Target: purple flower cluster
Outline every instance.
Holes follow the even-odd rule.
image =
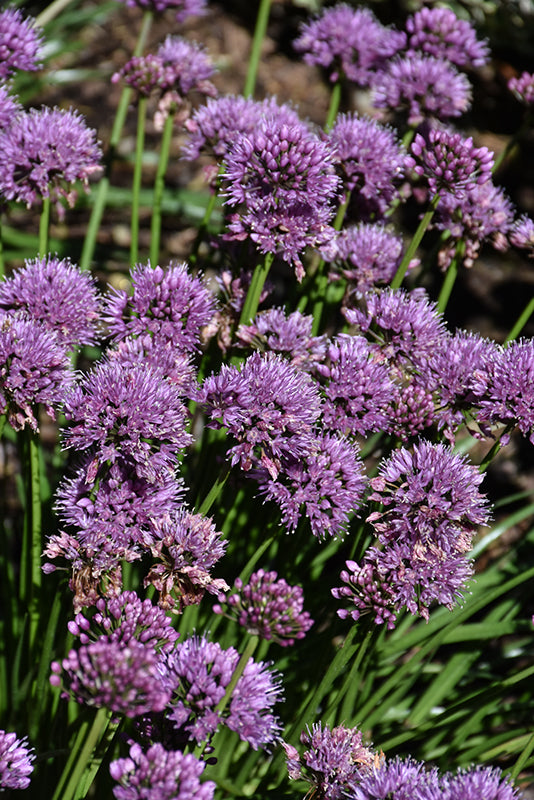
[[[452,9],[444,7],[424,7],[406,21],[406,29],[409,33],[408,46],[408,54],[414,54],[420,52],[439,58],[447,60],[461,68],[474,68],[483,66],[488,62],[490,53],[487,42],[478,40],[475,31],[469,22],[458,18]]]
[[[152,11],[159,14],[168,10],[174,13],[177,22],[182,23],[190,16],[200,16],[206,13],[206,4],[207,0],[121,0],[129,7],[138,7],[146,11]]]
[[[0,12],[0,81],[9,78],[16,70],[33,71],[39,69],[42,44],[42,35],[39,28],[35,28],[32,18],[25,18],[20,10],[15,8],[7,8]]]
[[[0,82],[0,133],[11,125],[17,114],[21,112],[22,108],[15,97],[9,93],[8,87]]]
[[[77,196],[72,184],[80,180],[87,188],[90,177],[100,172],[101,153],[94,131],[86,126],[81,116],[76,111],[44,108],[40,110],[32,109],[15,117],[11,125],[0,134],[0,195],[6,199],[26,203],[28,208],[34,205],[40,197],[49,197],[55,202],[59,215],[65,211],[59,199],[64,198],[72,208]]]
[[[238,206],[239,210],[231,216],[228,237],[240,240],[250,238],[262,252],[279,254],[285,260],[294,264],[298,281],[302,280],[305,272],[299,257],[306,246],[317,246],[325,242],[331,230],[329,223],[333,215],[331,204],[336,196],[338,183],[329,146],[303,124],[281,124],[276,117],[263,120],[251,134],[240,136],[226,157],[225,188],[225,203],[231,207]]]
[[[484,476],[444,445],[434,445],[422,440],[410,451],[404,448],[396,451],[381,466],[378,477],[371,480],[373,491],[369,499],[381,503],[384,510],[374,512],[367,518],[377,533],[377,544],[366,551],[362,566],[350,560],[341,576],[346,586],[331,590],[336,599],[350,598],[354,604],[354,609],[337,611],[342,618],[350,616],[357,621],[362,613],[373,611],[376,623],[387,623],[388,628],[393,628],[400,609],[405,606],[410,613],[428,619],[430,605],[434,602],[453,608],[473,570],[465,555],[471,547],[472,536],[488,519],[487,502],[477,489]]]
[[[519,101],[528,106],[534,105],[534,74],[525,71],[518,77],[512,77],[508,82],[508,88],[516,97]]]
[[[382,67],[394,54],[404,47],[406,40],[406,34],[383,26],[368,8],[355,9],[343,2],[331,8],[325,9],[319,17],[302,25],[300,36],[294,42],[294,47],[297,52],[302,53],[306,63],[322,67],[327,70],[329,77],[332,82],[344,77],[362,86],[368,85],[376,71]]]
[[[362,744],[362,732],[355,728],[347,728],[341,725],[331,729],[318,723],[301,734],[300,741],[309,748],[301,757],[297,749],[283,742],[286,757],[289,776],[292,780],[304,780],[311,784],[313,797],[328,800],[343,800],[348,797],[352,797],[363,776],[370,770],[373,765],[378,766],[383,762],[380,756]]]
[[[283,579],[279,579],[276,571],[266,572],[261,569],[251,575],[246,585],[239,577],[234,582],[234,593],[227,596],[221,595],[219,602],[213,609],[215,613],[222,614],[234,619],[250,633],[267,640],[272,640],[283,646],[293,645],[296,639],[302,639],[313,624],[308,612],[303,610],[303,593],[299,586],[291,586]]]
[[[199,779],[205,767],[205,763],[197,759],[191,754],[184,754],[179,751],[167,751],[161,744],[155,743],[144,752],[138,744],[133,744],[130,748],[128,757],[115,760],[110,765],[110,775],[119,785],[114,787],[113,794],[117,800],[212,800],[215,786],[210,780],[202,784]]]
[[[18,790],[26,789],[29,785],[31,780],[30,776],[34,768],[33,763],[35,756],[26,739],[18,739],[16,733],[0,730],[0,791],[13,789]]]
[[[522,215],[512,226],[509,235],[509,240],[512,245],[522,250],[525,250],[529,258],[534,257],[534,221],[526,215]]]
[[[286,316],[284,310],[279,308],[273,308],[258,314],[251,325],[240,325],[235,336],[241,344],[250,346],[261,351],[267,350],[284,355],[288,358],[291,364],[305,371],[311,371],[317,363],[323,360],[326,350],[326,338],[322,336],[312,336],[312,329],[313,317],[302,315],[298,310]]]

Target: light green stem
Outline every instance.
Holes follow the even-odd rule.
[[[332,88],[330,99],[330,103],[325,124],[325,129],[328,133],[332,127],[339,109],[341,98],[341,81],[338,79]]]
[[[432,200],[428,209],[421,220],[417,229],[390,285],[392,289],[396,289],[400,287],[404,278],[405,274],[430,223],[439,202],[439,195],[435,195]]]
[[[534,296],[525,307],[524,309],[504,341],[505,344],[517,338],[532,315],[534,311]]]
[[[460,256],[458,249],[451,263],[447,269],[437,302],[437,309],[439,313],[444,313],[451,295],[458,273],[458,263]]]
[[[102,708],[97,711],[90,728],[88,722],[84,722],[79,730],[66,765],[54,794],[52,800],[80,800],[84,795],[85,783],[82,779],[86,770],[90,768],[90,761],[94,751],[103,737],[110,721],[111,713],[108,709]]]
[[[221,492],[228,479],[231,470],[229,466],[221,473],[220,472],[208,493],[198,509],[197,513],[199,514],[206,515]]]
[[[161,233],[161,213],[162,201],[165,184],[165,176],[168,164],[172,139],[173,127],[175,115],[175,111],[173,108],[168,114],[165,120],[157,169],[154,186],[151,226],[150,257],[150,262],[153,269],[159,262],[159,257]]]
[[[42,207],[39,225],[39,257],[44,258],[48,251],[49,226],[50,220],[50,208],[51,206],[50,197],[42,197]]]
[[[512,781],[515,781],[520,773],[522,771],[531,755],[534,750],[534,733],[532,733],[528,739],[522,751],[513,768],[509,774]]]
[[[84,270],[90,269],[96,244],[96,240],[107,201],[111,170],[126,118],[129,104],[133,93],[132,87],[126,86],[123,90],[120,98],[109,142],[109,148],[105,160],[104,173],[95,191],[95,198],[80,259],[80,268]],[[143,52],[153,19],[153,11],[145,11],[141,31],[133,55],[138,56]]]
[[[259,264],[255,268],[238,324],[249,324],[253,319],[256,314],[259,305],[261,293],[274,258],[273,253],[267,253],[263,261]]]
[[[225,170],[225,166],[223,162],[219,168],[219,170],[212,193],[211,193],[202,219],[198,227],[196,236],[189,257],[189,261],[192,266],[196,264],[199,248],[209,224],[217,199],[220,186],[221,178]]]
[[[55,0],[35,18],[36,26],[43,27],[51,21],[73,1],[71,0]]]
[[[479,466],[480,473],[485,472],[491,462],[500,450],[502,446],[502,438],[508,434],[515,427],[514,424],[509,424],[505,429],[501,435],[500,439],[495,442],[494,443],[482,461]]]
[[[267,28],[272,0],[261,0],[257,15],[252,45],[247,74],[243,93],[245,97],[252,97],[255,89],[259,64],[261,56],[261,49]]]
[[[30,622],[29,629],[30,653],[35,645],[40,616],[41,568],[41,554],[42,550],[41,531],[41,498],[39,444],[38,435],[27,428],[23,431],[24,439],[24,449],[27,467],[25,508],[20,577],[20,595],[21,599],[28,609]]]
[[[143,156],[144,151],[147,97],[143,96],[138,99],[138,117],[137,126],[136,149],[132,191],[131,222],[130,263],[132,267],[137,263],[139,248],[139,223],[140,195],[142,180]]]

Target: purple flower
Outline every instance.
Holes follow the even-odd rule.
[[[480,403],[480,409],[477,419],[487,424],[500,424],[509,427],[517,426],[522,434],[529,437],[530,441],[534,444],[534,339],[522,339],[512,342],[503,349],[492,365],[490,379],[485,399]],[[507,434],[502,444],[505,444],[508,438]]]
[[[151,531],[147,534],[145,543],[156,562],[151,568],[144,581],[145,586],[152,584],[160,594],[158,605],[165,609],[177,607],[180,612],[186,606],[200,603],[206,590],[212,594],[216,594],[228,588],[224,580],[211,578],[210,571],[215,563],[224,555],[226,544],[210,519],[199,514],[195,514],[182,507],[170,515],[152,520]]]
[[[475,148],[471,137],[465,138],[462,134],[438,129],[431,129],[426,138],[417,132],[411,147],[411,154],[406,160],[406,167],[413,169],[416,174],[426,178],[432,196],[445,190],[459,197],[463,196],[466,188],[476,184],[480,185],[490,180],[493,164],[493,154],[485,147]]]
[[[71,426],[64,431],[64,446],[85,450],[95,445],[98,449],[87,471],[86,481],[93,482],[100,466],[122,460],[128,461],[140,477],[155,482],[174,468],[178,453],[190,443],[191,439],[185,428],[185,411],[177,389],[157,371],[141,364],[128,368],[118,362],[99,362],[92,372],[83,377],[81,383],[72,389],[65,398],[64,413]]]
[[[389,412],[389,422],[386,430],[404,441],[420,433],[431,425],[436,419],[433,394],[425,384],[416,377],[407,382],[401,378],[396,385]]]
[[[516,97],[519,101],[528,106],[534,105],[534,74],[525,71],[518,77],[512,77],[508,82],[508,88]]]
[[[376,108],[385,108],[398,113],[406,113],[409,125],[416,125],[428,118],[443,120],[453,117],[458,117],[469,109],[471,102],[471,89],[468,79],[463,73],[459,73],[448,61],[430,56],[412,56],[392,60],[387,69],[377,74],[373,84],[373,103]]]
[[[500,769],[489,767],[478,766],[476,767],[459,769],[456,773],[447,773],[443,776],[441,797],[445,800],[521,800],[523,794],[517,789],[513,785]]]
[[[266,572],[262,568],[251,575],[246,585],[239,577],[234,582],[234,593],[226,597],[220,596],[220,603],[213,608],[214,612],[233,618],[250,633],[267,640],[272,640],[283,646],[293,645],[295,640],[303,638],[314,623],[308,612],[303,610],[303,595],[301,587],[289,585],[284,579],[279,579],[276,571]]]
[[[77,345],[94,344],[97,340],[96,325],[100,318],[100,301],[94,278],[87,272],[81,271],[67,259],[61,259],[49,255],[45,258],[26,261],[24,267],[14,272],[0,284],[0,309],[9,310],[24,310],[28,316],[41,321],[46,328],[55,332],[59,340],[71,350]]]
[[[9,94],[9,90],[7,85],[0,83],[0,132],[9,127],[13,122],[17,114],[21,112],[22,108],[15,97]]]
[[[425,766],[423,762],[417,762],[410,758],[406,759],[395,758],[386,761],[364,775],[351,796],[354,800],[437,800],[441,795],[439,791],[439,777],[436,769],[425,771]]]
[[[34,26],[34,20],[30,18],[25,18],[20,10],[15,8],[7,8],[0,12],[0,80],[10,77],[16,70],[33,71],[39,69],[42,44],[42,31]]]
[[[267,350],[286,355],[291,364],[306,371],[311,371],[316,363],[323,360],[326,350],[326,336],[312,336],[312,329],[313,317],[296,311],[287,316],[282,308],[273,308],[259,313],[252,324],[239,326],[236,336],[242,345],[248,345],[262,351]]]
[[[401,261],[404,248],[402,238],[394,234],[384,224],[360,224],[345,228],[320,251],[325,261],[331,265],[331,279],[336,279],[340,274],[349,283],[348,294],[360,298],[377,286],[390,283],[394,276]],[[418,262],[412,262],[412,267]]]
[[[161,682],[160,669],[162,658],[151,646],[132,639],[127,644],[102,636],[97,640],[81,646],[76,650],[71,650],[61,664],[53,662],[50,682],[55,686],[63,684],[62,698],[71,698],[81,704],[109,709],[130,718],[164,710],[170,699],[170,690]]]
[[[409,54],[414,54],[419,51],[438,58],[446,59],[457,66],[466,68],[483,66],[488,62],[490,54],[487,42],[478,40],[475,31],[469,22],[458,18],[453,10],[449,8],[435,7],[431,8],[423,7],[406,21],[406,29],[410,35],[408,40]]]
[[[181,397],[192,397],[196,384],[196,370],[190,353],[178,351],[170,340],[163,344],[154,343],[154,338],[148,333],[138,337],[128,336],[117,343],[113,348],[106,351],[106,356],[110,361],[119,362],[129,368],[139,364],[146,364],[158,372],[177,388]]]
[[[318,435],[309,452],[303,456],[284,459],[278,476],[274,479],[265,470],[256,472],[255,476],[258,480],[261,493],[278,504],[282,514],[282,521],[288,530],[295,531],[303,512],[308,519],[313,535],[320,539],[330,536],[339,536],[345,533],[350,518],[361,506],[366,485],[362,464],[357,447],[350,442],[336,435],[324,434]]]
[[[340,114],[328,136],[328,140],[334,152],[334,160],[342,179],[344,190],[351,192],[351,202],[356,203],[360,218],[368,219],[383,216],[394,198],[398,195],[397,185],[404,172],[404,153],[394,131],[375,120],[351,114]]]
[[[59,406],[72,383],[74,376],[69,358],[65,348],[53,333],[47,330],[41,322],[26,317],[21,313],[9,313],[0,312],[0,413],[7,414],[8,423],[16,430],[21,430],[28,424],[34,431],[38,430],[37,404],[42,403],[50,417],[55,418],[54,407]]]
[[[286,455],[300,457],[309,450],[312,428],[320,413],[321,402],[317,387],[310,376],[288,363],[283,357],[270,353],[263,355],[254,352],[240,368],[223,365],[220,374],[206,378],[199,392],[198,401],[205,409],[212,427],[226,427],[238,443],[229,449],[232,464],[239,463],[242,469],[246,471],[259,462],[275,479],[280,468],[280,458]]]
[[[525,250],[529,258],[534,257],[534,221],[525,214],[515,221],[511,229],[509,235],[509,240],[512,245],[520,249]]]
[[[332,82],[344,77],[362,86],[368,85],[375,71],[383,65],[398,51],[404,47],[406,40],[406,34],[380,24],[372,12],[368,8],[355,9],[344,3],[340,3],[333,7],[324,10],[320,16],[302,26],[300,36],[294,41],[294,47],[297,52],[303,53],[305,62],[325,68]]]
[[[158,266],[152,269],[150,264],[134,266],[131,271],[133,293],[112,289],[107,297],[104,317],[114,341],[119,341],[129,336],[144,337],[144,341],[151,341],[150,349],[158,349],[172,344],[173,349],[188,352],[198,350],[202,328],[211,321],[214,310],[214,298],[207,286],[199,277],[194,277],[189,274],[185,263],[178,264],[172,263],[165,269]]]
[[[129,7],[138,7],[146,11],[152,11],[159,14],[169,10],[175,13],[176,22],[183,23],[189,16],[200,16],[206,13],[206,4],[207,0],[121,0]]]
[[[224,710],[219,711],[217,707],[223,698],[239,660],[239,654],[232,646],[225,651],[218,643],[210,642],[206,638],[192,637],[177,645],[176,649],[168,657],[165,679],[173,690],[173,697],[166,715],[176,728],[184,728],[197,744],[210,738],[220,724],[224,724],[255,749],[269,746],[279,738],[280,723],[271,710],[274,704],[280,700],[282,691],[278,674],[270,670],[264,662],[256,662],[250,658],[237,682],[230,699]]]
[[[508,243],[506,237],[513,222],[513,205],[502,189],[494,185],[492,181],[487,181],[481,185],[477,184],[470,185],[461,197],[447,192],[441,194],[432,225],[439,230],[447,231],[448,236],[438,255],[438,263],[443,270],[447,269],[453,259],[459,255],[465,267],[471,267],[478,256],[483,242],[488,240],[496,250],[505,250]]]
[[[340,334],[331,344],[328,350],[326,363],[317,368],[325,382],[325,397],[323,414],[324,424],[330,429],[346,434],[359,434],[364,435],[368,432],[382,430],[387,426],[388,418],[387,412],[394,389],[387,365],[375,357],[370,345],[363,337]]]
[[[16,733],[0,730],[0,791],[8,789],[26,789],[29,785],[31,780],[30,776],[34,768],[33,763],[35,756],[26,739],[18,739]]]
[[[157,743],[149,747],[145,754],[138,744],[130,746],[129,757],[112,761],[110,765],[110,775],[119,785],[112,790],[116,800],[212,800],[216,784],[211,781],[200,783],[199,778],[205,767],[205,763],[197,759],[191,754],[184,754],[179,751],[167,751],[161,744]]]
[[[82,117],[76,111],[44,108],[40,110],[32,109],[17,116],[10,127],[0,134],[0,193],[7,199],[25,203],[29,209],[40,197],[49,197],[55,202],[59,214],[65,213],[59,198],[64,198],[71,208],[77,196],[73,184],[80,180],[87,188],[89,177],[100,171],[101,152],[96,140],[95,131],[86,127]]]

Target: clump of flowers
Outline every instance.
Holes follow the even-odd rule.
[[[25,18],[20,10],[16,8],[7,8],[0,12],[0,81],[9,78],[16,70],[33,71],[39,69],[42,46],[42,33],[31,18]]]
[[[508,82],[508,89],[514,94],[517,99],[525,105],[530,106],[534,105],[534,74],[525,71],[518,77],[512,77]]]
[[[30,776],[34,768],[35,755],[25,738],[19,739],[16,733],[0,730],[0,791],[13,789],[18,790],[26,789],[30,784],[31,780]]]
[[[261,569],[251,575],[246,585],[239,577],[234,582],[234,593],[219,598],[219,603],[213,607],[214,613],[223,614],[234,619],[250,633],[267,640],[271,640],[283,646],[291,646],[296,639],[304,638],[313,623],[309,613],[303,610],[303,590],[297,586],[291,586],[283,579],[279,579],[277,573],[273,571],[266,572]]]
[[[452,9],[445,7],[423,7],[407,20],[405,29],[409,32],[408,45],[408,54],[420,52],[439,58],[446,59],[460,68],[474,68],[483,66],[489,61],[490,52],[486,40],[479,40],[473,27],[468,21],[458,18]]]
[[[190,16],[200,16],[206,13],[206,4],[207,0],[121,0],[129,7],[138,7],[144,10],[158,13],[162,13],[168,10],[174,13],[177,22],[182,23]]]
[[[312,329],[313,317],[296,311],[288,315],[280,308],[273,308],[259,313],[251,325],[240,325],[236,333],[237,340],[244,345],[248,345],[262,351],[267,350],[284,355],[289,359],[290,363],[306,371],[312,370],[315,365],[323,360],[326,349],[326,336],[312,336]]]
[[[519,219],[514,222],[509,233],[509,239],[510,243],[521,250],[525,250],[530,259],[534,256],[534,221],[527,215],[522,215]]]

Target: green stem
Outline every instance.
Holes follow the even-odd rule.
[[[80,793],[84,771],[89,768],[91,756],[104,735],[110,720],[111,712],[107,709],[101,708],[97,712],[89,729],[89,721],[84,722],[79,729],[68,760],[54,794],[52,800],[79,800],[84,795]]]
[[[531,755],[534,750],[534,734],[533,732],[529,738],[528,738],[525,746],[522,751],[513,768],[509,774],[512,781],[515,781],[520,773],[522,771]]]
[[[39,443],[38,435],[34,433],[27,427],[24,431],[24,445],[25,459],[27,466],[25,507],[20,579],[20,595],[21,599],[28,609],[30,621],[30,651],[33,651],[40,617],[41,567],[41,554],[42,550],[41,533],[41,497]]]
[[[361,678],[359,675],[360,668],[364,657],[368,649],[369,644],[376,633],[377,627],[374,623],[370,623],[358,649],[345,679],[339,691],[332,700],[328,707],[322,715],[323,720],[326,722],[329,715],[334,713],[339,708],[341,701],[345,698],[341,711],[340,719],[344,720],[349,719],[352,715],[352,705],[351,701],[361,682]]]
[[[55,592],[52,607],[48,613],[47,626],[39,656],[39,664],[32,705],[30,712],[30,729],[29,734],[30,740],[37,740],[40,720],[44,718],[47,693],[50,688],[49,680],[54,640],[58,625],[61,610],[62,600],[60,593]]]
[[[451,295],[458,273],[458,263],[461,256],[459,250],[463,249],[463,242],[461,242],[458,247],[454,257],[446,271],[443,283],[438,297],[437,306],[438,313],[444,313]]]
[[[392,289],[396,289],[400,287],[406,272],[428,227],[439,202],[439,195],[435,195],[432,199],[429,207],[422,218],[416,231],[404,256],[390,285]]]
[[[517,338],[530,318],[534,310],[534,296],[525,307],[513,327],[504,341],[505,344]]]
[[[143,156],[144,151],[147,97],[141,96],[138,101],[138,113],[137,128],[135,160],[132,191],[131,224],[130,264],[133,266],[137,263],[139,248],[139,221],[140,195],[142,180]]]
[[[338,79],[332,88],[330,99],[330,103],[325,124],[325,129],[328,133],[332,127],[338,112],[341,100],[341,81]]]
[[[165,176],[168,164],[172,139],[173,127],[175,116],[175,108],[168,113],[165,120],[157,169],[154,186],[153,202],[151,226],[150,257],[150,262],[153,268],[159,263],[159,256],[161,233],[161,213],[162,201],[165,183]]]
[[[512,137],[510,138],[502,152],[495,158],[492,170],[494,175],[496,173],[502,164],[522,138],[532,127],[532,112],[529,108],[525,114],[522,123]]]
[[[263,261],[259,264],[255,268],[238,324],[249,324],[253,319],[256,314],[259,305],[261,293],[274,258],[273,253],[267,253]]]
[[[197,513],[199,514],[206,515],[209,511],[213,504],[220,494],[226,483],[230,474],[231,469],[228,465],[221,474],[220,472],[205,498],[198,509]]]
[[[42,207],[39,225],[39,256],[44,258],[48,251],[49,224],[50,222],[50,209],[51,205],[49,196],[42,198]]]
[[[71,0],[53,0],[53,2],[36,17],[35,22],[36,26],[43,27],[51,21],[73,1]]]
[[[219,170],[212,193],[211,193],[202,219],[198,227],[196,236],[191,251],[189,258],[189,263],[193,266],[195,265],[198,257],[198,252],[211,219],[217,200],[221,179],[225,170],[225,166],[223,162],[219,168]]]
[[[130,86],[126,86],[123,90],[120,98],[109,142],[109,146],[104,165],[104,174],[100,180],[95,193],[96,194],[89,221],[80,260],[80,268],[86,271],[90,268],[94,253],[98,233],[107,201],[108,190],[110,185],[110,175],[117,147],[120,141],[133,91]],[[153,11],[145,11],[143,18],[142,26],[133,55],[138,56],[143,52],[153,19]]]
[[[479,466],[479,470],[481,473],[485,472],[491,462],[500,450],[502,446],[502,441],[503,437],[510,433],[515,426],[512,422],[505,429],[501,435],[500,439],[495,442],[494,443],[482,461]]]
[[[267,29],[271,4],[271,0],[261,0],[257,15],[252,45],[247,74],[243,93],[245,97],[253,97],[261,54],[261,48]]]

